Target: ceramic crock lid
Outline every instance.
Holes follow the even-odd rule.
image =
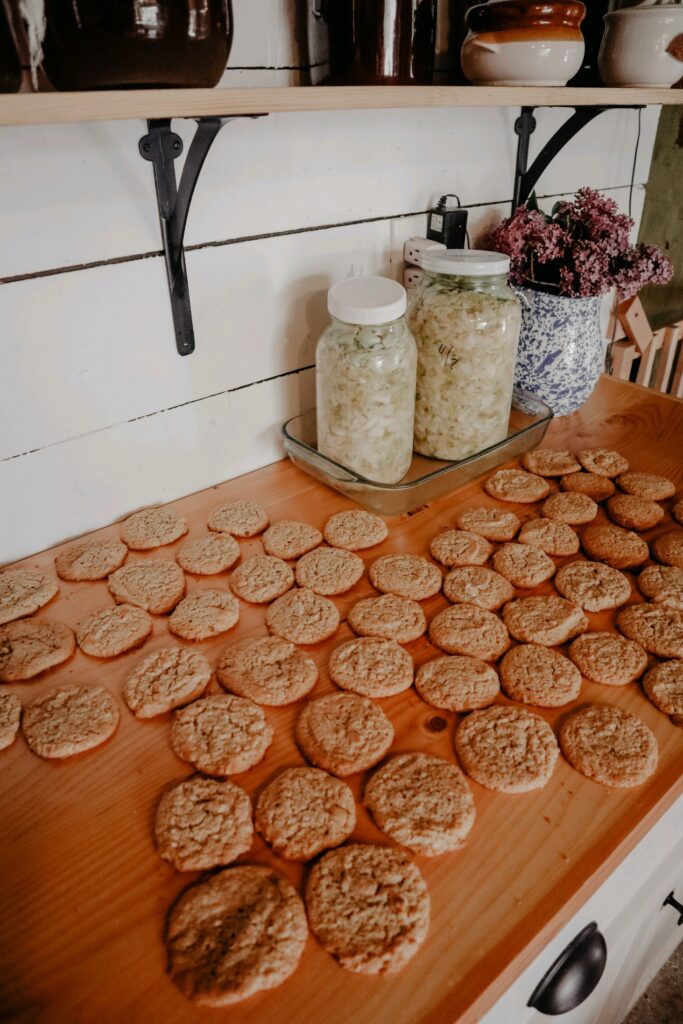
[[[480,32],[493,32],[542,27],[578,29],[585,16],[586,8],[579,0],[568,2],[529,0],[492,0],[492,2],[478,5],[470,9],[466,16],[466,24],[471,31]]]

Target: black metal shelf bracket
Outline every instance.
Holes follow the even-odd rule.
[[[514,129],[518,137],[512,206],[512,213],[521,205],[526,203],[541,175],[564,147],[581,129],[601,113],[611,109],[640,109],[640,105],[616,108],[612,104],[602,106],[580,106],[574,108],[574,112],[561,126],[547,142],[529,168],[528,165],[529,140],[536,127],[536,120],[533,115],[536,108],[529,106],[522,107],[520,115],[515,122]]]
[[[189,210],[199,175],[212,144],[223,125],[235,118],[231,116],[196,117],[197,127],[186,157],[179,183],[177,185],[174,162],[183,152],[182,138],[171,129],[171,119],[156,119],[147,121],[148,131],[139,141],[139,152],[144,159],[152,163],[173,320],[178,354],[182,356],[192,353],[196,349],[184,249],[184,236]],[[235,116],[259,117],[263,114]]]

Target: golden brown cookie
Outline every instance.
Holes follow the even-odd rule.
[[[155,841],[159,855],[179,871],[207,870],[228,864],[251,848],[253,837],[252,811],[250,798],[242,789],[229,780],[218,780],[193,775],[164,793],[157,807],[154,824]]]
[[[370,636],[348,641],[335,649],[330,657],[328,668],[331,680],[341,689],[373,698],[385,697],[404,691],[412,685],[414,672],[412,657],[394,640]]]
[[[571,661],[553,649],[535,644],[523,644],[513,648],[503,658],[499,667],[501,683],[506,695],[514,700],[543,707],[557,707],[567,705],[579,696],[582,684],[581,673]]]
[[[353,793],[347,784],[318,768],[306,766],[288,769],[277,775],[260,793],[255,809],[255,828],[278,855],[287,860],[308,861],[322,851],[340,845],[352,834],[356,820],[355,803]]]
[[[269,519],[267,513],[258,505],[252,501],[244,500],[227,503],[214,509],[209,515],[207,522],[209,529],[216,532],[222,532],[243,538],[251,537],[263,532],[269,526]]]
[[[538,448],[525,453],[522,457],[522,464],[526,470],[537,475],[545,477],[556,477],[574,473],[580,471],[581,466],[570,452],[565,450],[556,450],[544,448]]]
[[[233,566],[240,557],[240,547],[236,540],[229,534],[214,533],[185,540],[176,553],[176,561],[185,571],[197,575],[214,575],[225,571]]]
[[[618,570],[600,562],[576,561],[560,568],[555,575],[554,584],[559,593],[574,604],[590,612],[596,612],[621,606],[627,602],[631,594],[631,581]]]
[[[295,731],[296,741],[301,751],[308,761],[338,776],[345,776],[363,771],[379,762],[390,748],[394,735],[392,723],[380,707],[367,698],[349,693],[334,693],[306,703],[296,722]]]
[[[580,607],[564,599],[553,596],[533,596],[510,601],[503,610],[503,620],[511,635],[520,642],[540,644],[544,646],[556,646],[585,631],[588,627],[588,620]]]
[[[683,611],[683,570],[673,566],[652,565],[642,570],[637,580],[638,586],[644,596],[655,604],[659,604]]]
[[[202,695],[209,683],[212,673],[209,663],[201,653],[184,648],[172,647],[158,650],[144,658],[129,675],[124,686],[122,695],[127,705],[137,718],[151,718],[182,706]]]
[[[427,856],[436,856],[462,846],[474,823],[476,814],[473,796],[466,780],[456,765],[436,756],[416,751],[397,755],[373,774],[365,788],[363,802],[380,830],[397,842],[415,852]]]
[[[493,703],[500,691],[499,680],[495,668],[478,658],[457,655],[437,657],[422,665],[418,670],[415,681],[416,690],[425,702],[436,708],[451,711],[462,712],[484,707]]]
[[[316,594],[308,588],[296,588],[279,598],[270,605],[266,614],[266,625],[271,632],[296,644],[315,644],[327,639],[336,633],[340,620],[338,609],[329,598]]]
[[[539,548],[523,543],[513,543],[505,543],[495,552],[492,559],[494,568],[497,572],[511,582],[515,587],[524,588],[530,588],[538,585],[553,576],[555,572],[555,565],[551,558]]]
[[[657,742],[653,733],[641,720],[623,708],[612,705],[590,705],[573,712],[563,723],[560,730],[560,742],[563,754],[575,769],[590,779],[603,785],[621,788],[639,785],[655,771],[658,759]]]
[[[596,516],[598,509],[597,503],[587,495],[579,492],[562,491],[548,498],[544,503],[541,509],[542,516],[569,525],[581,525],[591,522]]]
[[[239,607],[237,599],[227,591],[212,589],[193,591],[179,603],[168,620],[168,627],[170,632],[186,640],[195,641],[207,639],[227,631],[235,626],[239,620]]]
[[[440,569],[425,558],[412,554],[401,553],[381,556],[370,565],[369,576],[374,587],[382,593],[389,593],[419,601],[424,600],[438,593],[441,588],[442,576]]]
[[[62,663],[72,656],[75,649],[75,637],[73,631],[63,623],[47,619],[21,619],[0,627],[0,682],[11,682],[31,679],[50,668]]]
[[[627,494],[617,494],[607,500],[607,510],[610,518],[621,527],[633,530],[647,530],[657,525],[664,516],[664,511],[660,505],[649,499]]]
[[[21,717],[21,703],[19,699],[15,694],[8,692],[0,692],[0,750],[8,748],[15,740],[19,729]]]
[[[560,481],[561,490],[585,494],[596,502],[600,502],[612,496],[615,492],[615,486],[609,478],[594,473],[583,472],[562,477]]]
[[[38,569],[26,568],[17,568],[0,571],[0,625],[28,616],[48,603],[60,591],[57,579]]]
[[[480,566],[460,566],[450,570],[443,583],[444,595],[453,603],[466,603],[490,611],[495,611],[514,597],[514,589],[511,583],[496,571]]]
[[[179,565],[167,559],[144,558],[124,565],[109,576],[107,587],[117,603],[134,605],[154,614],[163,614],[172,610],[185,594],[185,576]]]
[[[323,536],[320,530],[308,523],[291,520],[280,520],[269,527],[265,532],[262,539],[266,553],[284,559],[296,559],[322,544]]]
[[[395,640],[401,643],[407,643],[418,638],[426,632],[427,624],[424,613],[418,602],[391,594],[386,594],[379,597],[360,600],[350,609],[347,617],[348,625],[360,636],[380,637]]]
[[[604,562],[613,568],[622,569],[640,565],[649,558],[649,551],[647,543],[635,533],[611,524],[592,524],[582,531],[580,539],[584,550],[589,558]]]
[[[463,719],[455,734],[455,749],[465,772],[478,783],[486,788],[505,793],[521,793],[544,787],[552,775],[559,753],[558,744],[552,729],[544,719],[524,709],[508,706],[495,705],[485,709],[474,711]]]
[[[267,636],[243,640],[232,645],[224,651],[217,667],[217,676],[224,689],[267,706],[279,706],[292,703],[309,693],[314,687],[318,677],[318,670],[315,662],[300,651],[290,642],[277,636]]]
[[[273,738],[273,730],[260,707],[245,698],[224,694],[201,698],[175,713],[171,734],[171,744],[178,757],[193,764],[197,769],[210,775],[223,776],[244,772],[262,760]]]
[[[615,451],[602,448],[596,448],[579,451],[576,456],[583,468],[589,472],[597,475],[612,478],[628,471],[629,466],[628,462],[622,455]]]
[[[639,472],[626,472],[618,476],[616,481],[621,490],[626,493],[655,501],[661,501],[674,496],[676,489],[675,484],[667,478],[659,475]]]
[[[439,562],[448,567],[467,565],[483,565],[487,560],[493,549],[489,541],[478,534],[460,530],[444,530],[431,541],[429,548],[431,554]]]
[[[513,539],[520,526],[520,520],[512,511],[503,509],[484,507],[471,509],[459,514],[456,520],[456,524],[459,529],[466,532],[476,533],[490,541],[509,541]]]
[[[269,868],[255,865],[241,865],[228,868],[185,890],[172,906],[168,919],[166,934],[170,977],[185,996],[199,1005],[223,1006],[235,1003],[261,991],[274,988],[286,980],[297,967],[307,940],[308,930],[303,902],[291,884]]]
[[[124,521],[121,532],[121,539],[131,550],[147,550],[173,543],[187,532],[188,528],[186,520],[170,509],[158,507],[145,509],[133,514]]]
[[[429,925],[429,896],[426,884],[417,867],[404,852],[383,846],[353,844],[328,852],[313,866],[306,885],[305,898],[310,926],[322,947],[346,969],[363,974],[388,974],[398,972],[414,955],[426,936]]]
[[[671,509],[671,514],[674,520],[683,526],[683,499],[674,503]]]
[[[663,501],[675,495],[675,484],[669,479],[660,475],[641,472],[628,472],[619,476],[616,481],[621,490],[629,495],[638,496],[644,499],[654,501]]]
[[[123,542],[114,538],[104,538],[75,543],[62,552],[55,558],[55,565],[58,577],[68,581],[91,581],[103,579],[122,565],[128,553],[128,548]]]
[[[109,608],[104,608],[87,616],[75,625],[76,640],[79,647],[86,654],[100,658],[113,657],[140,646],[152,631],[152,619],[143,609],[124,604]]]
[[[574,640],[569,648],[568,655],[584,677],[598,683],[614,686],[621,686],[632,682],[641,676],[647,665],[647,655],[639,644],[611,632],[588,632]]]
[[[683,614],[675,609],[660,605],[639,604],[631,605],[620,612],[617,619],[617,626],[624,635],[639,644],[649,653],[662,658],[683,658]]]
[[[498,471],[485,481],[484,488],[488,494],[499,500],[517,503],[531,503],[547,497],[550,489],[546,480],[539,476],[517,469],[504,469]]]
[[[509,639],[507,630],[499,618],[491,612],[466,604],[459,604],[448,608],[438,614],[432,621],[429,628],[429,634],[431,642],[448,653],[472,656],[486,661],[498,659],[509,648]]]
[[[661,662],[652,667],[645,675],[643,681],[643,687],[648,697],[660,711],[670,715],[683,715],[683,659],[674,659],[669,661]]]
[[[563,557],[569,556],[577,553],[579,549],[579,539],[577,535],[568,524],[547,518],[537,518],[526,521],[519,534],[518,539],[520,543],[539,548],[548,555]]]
[[[652,543],[652,551],[655,558],[661,563],[683,570],[683,531],[675,531],[659,535]]]
[[[369,548],[382,542],[388,535],[388,528],[384,520],[374,514],[361,510],[347,510],[332,515],[324,525],[324,539],[333,547],[342,548],[354,551]]]
[[[55,690],[24,708],[22,723],[22,730],[31,751],[44,758],[66,758],[98,746],[106,741],[115,731],[119,721],[119,712],[116,702],[110,693],[102,687],[74,686]]]
[[[328,596],[347,592],[360,580],[364,571],[364,564],[361,558],[350,550],[328,547],[318,547],[299,558],[296,567],[296,582],[301,587],[308,587],[316,593]]]
[[[258,555],[244,560],[232,574],[229,581],[231,589],[235,595],[248,602],[257,604],[268,603],[283,595],[294,585],[294,574],[290,566],[280,558],[268,555]]]

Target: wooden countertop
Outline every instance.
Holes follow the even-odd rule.
[[[31,754],[21,737],[0,758],[0,1019],[25,1024],[140,1024],[230,1020],[231,1024],[366,1024],[451,1024],[477,1021],[683,790],[683,733],[649,703],[637,684],[614,689],[585,682],[580,701],[608,701],[635,711],[655,732],[661,753],[657,772],[643,786],[625,791],[606,789],[580,776],[562,758],[549,786],[533,794],[509,796],[489,792],[473,783],[478,818],[464,850],[437,858],[415,858],[429,883],[433,919],[426,943],[404,971],[387,979],[355,975],[340,968],[310,937],[298,971],[281,987],[223,1011],[196,1008],[182,997],[165,975],[164,918],[174,896],[196,876],[176,873],[154,851],[150,825],[159,794],[190,771],[169,746],[170,715],[140,723],[122,705],[119,731],[106,746],[62,763],[44,761]],[[582,411],[551,424],[548,442],[574,449],[598,444],[618,447],[637,469],[660,472],[682,484],[683,402],[605,377]],[[272,518],[299,517],[321,526],[333,511],[353,505],[285,461],[172,503],[190,519],[192,536],[204,531],[207,511],[224,501],[246,496],[263,503]],[[395,750],[424,749],[451,759],[453,714],[434,712],[411,691],[381,702],[396,726]],[[488,500],[479,481],[415,514],[392,521],[389,540],[366,555],[366,563],[387,550],[423,552],[440,527],[453,525],[457,507]],[[78,652],[71,661],[33,682],[7,686],[27,703],[61,683],[102,683],[118,694],[140,651],[102,662]],[[266,710],[277,735],[261,766],[235,778],[252,795],[281,767],[303,763],[291,736],[296,707]],[[74,624],[87,610],[112,603],[104,583],[62,584],[60,596],[40,613]],[[238,637],[264,633],[264,609],[243,605],[239,628],[200,647],[214,665],[221,650]],[[277,859],[258,837],[245,861],[273,864],[299,886],[303,869]],[[351,633],[344,622],[334,640],[311,649],[322,670],[314,697],[332,689],[324,668],[330,648]],[[354,839],[388,843],[361,808]],[[168,642],[164,617],[156,617],[144,654]],[[343,616],[355,599],[372,591],[365,577],[351,593],[336,599]],[[418,664],[438,654],[424,638],[409,647]],[[225,584],[225,577],[188,578],[189,589]],[[21,563],[52,568],[56,549]],[[614,612],[591,616],[592,629],[614,621]],[[447,602],[440,596],[425,603],[429,619]],[[448,729],[434,733],[428,725],[436,715],[448,720]],[[567,710],[538,711],[554,725]],[[257,539],[243,543],[244,555],[261,550]],[[669,514],[653,534],[672,526]],[[152,553],[172,557],[175,545]],[[362,779],[352,777],[355,792],[360,795]],[[115,525],[99,532],[117,536]]]

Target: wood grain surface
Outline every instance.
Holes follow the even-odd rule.
[[[121,725],[105,746],[59,764],[34,757],[21,737],[0,758],[0,1019],[25,1024],[137,1024],[230,1020],[231,1024],[347,1024],[449,1024],[476,1021],[682,791],[683,734],[646,699],[638,683],[616,689],[586,682],[577,704],[603,700],[632,710],[655,731],[661,756],[656,774],[636,790],[610,790],[584,779],[561,758],[551,783],[537,793],[511,796],[491,793],[472,783],[478,818],[463,850],[436,858],[416,857],[432,896],[432,921],[427,941],[404,971],[385,980],[343,971],[310,937],[299,968],[281,988],[221,1011],[196,1008],[181,996],[165,975],[164,921],[173,898],[197,875],[177,873],[155,853],[150,825],[160,793],[192,771],[170,751],[170,715],[137,722],[121,702]],[[618,446],[636,469],[660,472],[682,484],[683,402],[604,377],[584,409],[551,425],[548,442],[576,449],[597,444]],[[207,513],[223,501],[247,497],[263,504],[272,518],[301,518],[321,527],[331,512],[353,505],[285,461],[172,503],[191,521],[190,537],[204,533]],[[25,704],[64,683],[104,684],[118,697],[130,669],[147,653],[169,642],[165,617],[156,616],[153,634],[143,649],[105,662],[81,654],[33,682],[8,686]],[[364,554],[366,564],[389,550],[426,553],[429,540],[443,527],[452,526],[460,507],[493,503],[478,481],[411,516],[391,521],[388,541]],[[412,690],[380,702],[396,727],[395,751],[422,749],[452,759],[453,714],[430,709]],[[253,796],[281,767],[302,764],[291,730],[299,706],[265,710],[276,737],[262,764],[234,778]],[[113,604],[104,583],[62,583],[59,597],[37,614],[75,624],[86,611]],[[239,637],[265,634],[264,609],[241,603],[241,623],[230,633],[199,645],[214,666],[223,648]],[[280,861],[258,837],[244,861],[274,865],[300,888],[305,868]],[[313,697],[332,690],[325,668],[330,649],[351,634],[344,621],[335,639],[310,649],[322,672]],[[388,843],[361,807],[354,840]],[[366,577],[348,594],[336,599],[343,617],[354,600],[373,591]],[[440,654],[424,638],[408,646],[417,664]],[[188,577],[188,590],[226,585],[226,577]],[[52,569],[57,548],[19,563]],[[592,628],[612,628],[615,612],[590,615]],[[424,603],[429,618],[448,603],[441,595]],[[172,557],[177,545],[128,557]],[[566,709],[537,711],[556,727]],[[242,541],[243,556],[261,551],[260,540]],[[648,537],[673,527],[669,514]],[[58,495],[44,494],[45,516]],[[363,778],[351,777],[354,792],[360,797]],[[526,505],[518,510],[525,519],[535,511]],[[550,583],[527,593],[553,592]],[[118,536],[118,525],[98,533]]]
[[[664,88],[603,88],[444,86],[393,86],[343,86],[110,90],[83,92],[50,92],[0,95],[0,125],[61,123],[138,118],[193,117],[204,115],[243,115],[297,111],[457,106],[465,107],[534,106],[586,106],[606,104],[617,106],[682,103],[676,90]]]

